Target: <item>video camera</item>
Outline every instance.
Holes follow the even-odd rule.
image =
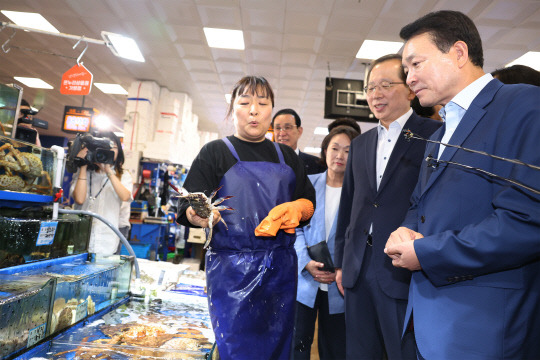
[[[111,150],[112,146],[112,140],[105,138],[101,138],[95,137],[89,134],[81,134],[79,133],[73,141],[69,145],[66,164],[66,170],[71,173],[75,173],[80,166],[87,165],[89,170],[95,170],[99,167],[94,163],[100,163],[114,165],[114,151]],[[76,156],[83,148],[87,148],[88,150],[86,157],[84,159]]]
[[[22,115],[18,120],[15,134],[15,138],[29,143],[35,144],[38,134],[37,130],[21,124],[28,124],[32,127],[37,128],[48,129],[48,123],[47,121],[35,118],[32,119],[28,116],[32,116],[38,113],[38,110],[31,108],[21,108],[20,111]]]
[[[29,116],[37,115],[36,114],[40,111],[31,108],[27,109],[26,108],[22,108],[21,107],[20,112],[23,116],[18,119],[18,123],[21,123],[30,124],[35,127],[44,129],[48,129],[48,122],[44,120],[33,118],[35,119],[30,119]]]

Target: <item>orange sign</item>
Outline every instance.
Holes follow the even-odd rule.
[[[91,88],[93,75],[85,68],[83,64],[77,64],[71,68],[63,74],[61,82],[60,93],[68,95],[89,95]]]

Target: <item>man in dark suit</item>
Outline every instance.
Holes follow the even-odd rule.
[[[323,173],[326,169],[326,165],[318,157],[299,151],[298,146],[298,141],[304,129],[301,126],[301,120],[298,114],[292,109],[281,109],[273,116],[272,125],[274,133],[274,141],[280,143],[287,145],[294,149],[297,154],[303,161],[308,175],[312,174]]]
[[[419,180],[412,197],[412,205],[401,227],[392,233],[385,250],[398,268],[413,270],[406,316],[407,329],[413,323],[419,358],[434,359],[540,359],[540,226],[540,194],[517,185],[539,188],[540,173],[537,169],[463,150],[454,146],[481,151],[508,159],[516,159],[540,167],[540,87],[521,84],[505,85],[483,71],[483,54],[480,34],[471,19],[458,11],[441,11],[428,14],[403,28],[399,35],[406,41],[403,51],[403,63],[407,76],[407,83],[418,97],[422,106],[444,105],[445,127],[433,134],[432,139],[454,147],[429,143],[424,156],[432,158],[422,165]]]
[[[430,136],[442,123],[420,117],[411,110],[410,102],[415,97],[406,84],[400,55],[394,53],[375,60],[369,70],[366,89],[368,105],[379,122],[378,126],[353,140],[350,150],[342,192],[337,225],[335,257],[337,270],[336,281],[345,297],[347,359],[383,359],[416,359],[416,354],[413,336],[405,338],[402,345],[401,335],[406,307],[410,274],[407,270],[394,268],[390,259],[382,252],[388,236],[403,220],[410,204],[410,196],[416,183],[426,144],[419,140],[407,141],[401,130],[408,129],[423,136]]]

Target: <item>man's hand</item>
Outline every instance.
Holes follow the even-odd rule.
[[[423,235],[410,229],[404,227],[400,227],[390,235],[385,247],[384,251],[392,260],[393,266],[398,267],[405,268],[412,271],[421,269],[421,267],[414,248],[414,240],[423,238]]]
[[[191,206],[186,209],[186,216],[189,222],[194,225],[200,227],[205,228],[209,227],[209,218],[203,218],[196,214],[196,213]],[[215,226],[220,220],[221,219],[221,215],[219,211],[214,209],[213,212],[213,219],[212,226]]]
[[[343,296],[344,296],[344,289],[342,285],[342,269],[337,269],[336,267],[336,282],[338,289]]]
[[[315,281],[325,284],[330,284],[336,280],[336,274],[328,271],[324,271],[320,270],[324,267],[325,264],[312,260],[304,267],[313,277]]]

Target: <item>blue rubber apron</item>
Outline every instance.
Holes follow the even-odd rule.
[[[228,230],[220,223],[215,227],[212,242],[206,254],[206,268],[209,309],[220,357],[225,360],[230,359],[289,359],[294,325],[294,311],[297,283],[297,257],[294,248],[295,235],[280,230],[276,237],[255,237],[254,230],[276,205],[292,200],[296,182],[294,171],[285,163],[279,145],[274,143],[281,163],[263,162],[242,162],[229,139],[222,139],[238,162],[226,172],[220,183],[222,187],[216,198],[228,195],[235,196],[226,202],[236,211],[223,211],[222,215],[228,226]]]

